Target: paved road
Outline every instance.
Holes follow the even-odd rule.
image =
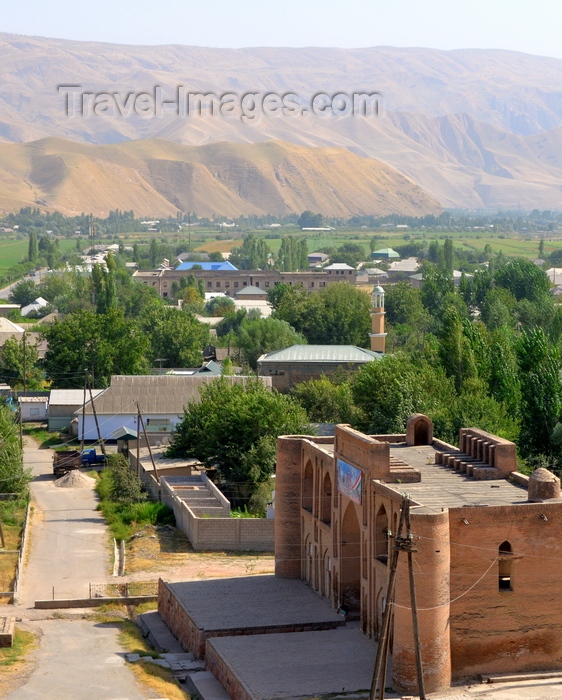
[[[95,509],[97,504],[93,489],[68,489],[55,487],[52,475],[52,451],[26,446],[24,459],[25,465],[32,468],[35,478],[31,485],[35,510],[32,520],[29,556],[24,568],[22,585],[20,591],[20,605],[31,607],[36,599],[51,599],[53,595],[57,598],[79,598],[88,596],[90,582],[103,582],[108,580],[109,566],[107,543],[107,528],[103,519]]]
[[[34,277],[27,276],[22,279],[30,279],[34,281],[36,285],[40,284],[44,275],[47,273],[47,268],[43,268],[37,271]],[[14,282],[14,283],[0,290],[0,299],[7,300],[11,292],[12,288],[18,282]]]
[[[7,696],[7,700],[144,700],[155,697],[154,691],[143,691],[136,682],[133,672],[125,664],[123,652],[118,643],[116,628],[83,620],[66,620],[58,619],[32,623],[31,627],[39,628],[42,635],[40,647],[34,653],[37,666],[25,684]]]

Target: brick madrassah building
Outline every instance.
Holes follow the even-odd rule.
[[[411,502],[411,528],[416,537],[415,570],[422,656],[427,693],[446,689],[454,682],[479,674],[520,672],[562,668],[562,656],[560,584],[562,548],[558,536],[562,515],[559,479],[543,468],[528,477],[516,472],[516,445],[476,429],[461,429],[459,450],[433,438],[431,420],[416,414],[409,418],[406,435],[367,436],[346,426],[337,426],[335,438],[289,436],[278,439],[275,540],[276,576],[303,579],[320,595],[360,617],[363,634],[377,640],[386,603],[390,556],[404,492]],[[417,687],[408,577],[405,561],[399,561],[391,638],[393,686],[414,693]]]
[[[316,644],[322,656],[321,638],[358,619],[365,640],[379,641],[385,609],[392,552],[404,499],[410,503],[411,530],[415,538],[414,564],[425,692],[437,692],[477,675],[553,670],[562,669],[562,603],[560,598],[562,501],[559,478],[540,468],[529,477],[517,472],[516,444],[475,428],[462,428],[457,448],[434,437],[430,418],[418,414],[409,417],[404,435],[366,435],[345,425],[337,425],[334,437],[280,436],[277,448],[275,517],[275,576],[160,585],[159,612],[186,649],[203,659],[235,700],[254,700],[265,695],[251,694],[241,659],[264,649],[256,634],[286,639],[270,657],[277,659],[280,650],[305,649]],[[399,556],[390,628],[391,684],[395,689],[416,694],[418,687],[407,560]],[[373,290],[371,348],[384,353],[384,291],[378,287]],[[365,665],[372,671],[375,652]],[[346,621],[334,613],[345,609]],[[363,682],[349,690],[366,688]],[[260,667],[257,656],[251,666]],[[304,642],[307,633],[316,637]]]

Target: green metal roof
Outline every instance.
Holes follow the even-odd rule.
[[[362,348],[350,345],[294,345],[287,348],[262,355],[259,359],[257,363],[280,362],[289,362],[293,363],[304,362],[318,362],[339,363],[343,364],[350,363],[363,363],[382,358],[383,354]]]

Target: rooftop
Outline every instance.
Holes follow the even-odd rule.
[[[217,375],[211,374],[205,375],[197,374],[193,375],[120,375],[112,376],[110,386],[99,394],[94,400],[97,413],[105,415],[127,415],[136,414],[137,410],[136,402],[139,401],[142,410],[147,414],[182,415],[185,406],[191,401],[199,401],[199,389],[206,383],[215,379]],[[247,377],[228,377],[229,381],[236,382],[244,382]],[[86,414],[93,414],[92,403],[88,402],[85,410]],[[271,378],[261,378],[267,386],[271,386]]]
[[[206,631],[257,627],[259,628],[322,622],[332,623],[336,626],[342,624],[342,620],[330,607],[327,601],[318,597],[308,586],[299,580],[282,579],[272,575],[258,575],[248,577],[174,583],[169,584],[177,598],[188,613],[197,627]]]
[[[200,266],[201,270],[214,271],[237,271],[237,268],[228,261],[218,262],[202,262],[191,261],[187,262],[183,262],[175,269],[179,271],[190,270],[195,266]]]
[[[82,405],[84,401],[84,389],[52,389],[49,398],[49,403],[51,406],[64,405],[73,406],[78,405]],[[94,397],[100,394],[104,390],[100,389],[92,389],[92,393]],[[86,394],[86,401],[90,400],[89,390]]]
[[[265,354],[260,357],[258,362],[262,363],[275,362],[320,362],[347,363],[368,362],[377,359],[381,359],[383,355],[380,353],[350,345],[294,345],[287,348]]]
[[[14,323],[8,319],[0,316],[0,333],[10,333],[12,334],[17,333],[24,333],[24,328]]]
[[[261,288],[253,285],[250,285],[243,288],[236,292],[236,298],[247,295],[261,295],[265,297],[267,296],[267,290]]]
[[[414,501],[430,512],[440,512],[442,508],[459,508],[465,506],[489,506],[508,505],[526,502],[528,498],[527,490],[505,479],[491,480],[477,480],[465,474],[459,473],[443,465],[434,464],[435,447],[429,445],[417,446],[408,446],[404,443],[391,444],[390,454],[392,458],[403,461],[421,472],[421,481],[416,483],[408,483],[406,489]],[[404,484],[387,484],[388,487],[401,493],[405,490]]]
[[[400,258],[400,254],[391,248],[385,248],[374,251],[371,255],[373,258],[378,257],[396,258]]]
[[[334,263],[324,268],[324,270],[328,271],[331,270],[356,270],[353,267],[345,263]]]

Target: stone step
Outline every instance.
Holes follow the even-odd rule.
[[[186,679],[186,684],[192,695],[203,700],[230,700],[229,696],[223,687],[211,672],[207,671],[202,671],[189,674]]]
[[[153,611],[147,613],[141,614],[138,619],[138,624],[144,636],[148,639],[152,646],[160,652],[182,654],[185,652],[179,642],[166,625],[157,611]]]

